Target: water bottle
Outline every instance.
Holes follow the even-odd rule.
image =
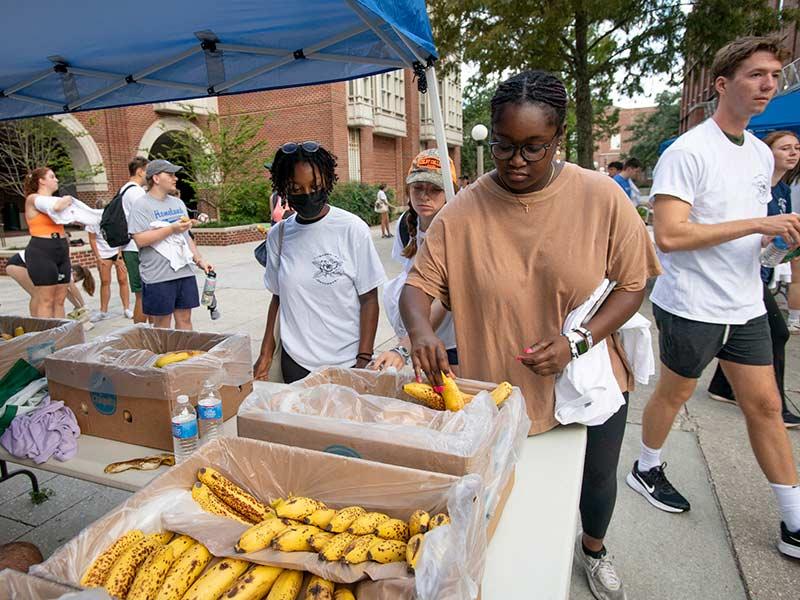
[[[211,382],[206,382],[198,402],[198,409],[199,431],[202,444],[215,439],[221,436],[221,429],[223,421],[222,406],[222,401],[216,386]]]
[[[212,270],[208,270],[202,294],[201,304],[204,306],[210,306],[214,300],[217,274]]]
[[[762,250],[760,257],[760,262],[763,267],[773,268],[780,264],[788,252],[789,248],[788,244],[784,241],[782,237],[778,236],[773,239],[767,247]]]
[[[175,458],[176,462],[181,462],[190,456],[197,449],[198,435],[198,429],[196,413],[189,400],[188,396],[184,395],[177,396],[171,419],[172,425],[173,445]]]

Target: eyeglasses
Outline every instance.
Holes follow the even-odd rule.
[[[541,145],[525,144],[518,145],[495,141],[489,143],[490,151],[493,157],[498,160],[510,160],[518,151],[525,162],[537,162],[541,160],[545,157],[547,152],[554,144],[558,134],[557,132],[550,142]]]
[[[319,142],[313,141],[306,141],[302,142],[289,142],[282,145],[280,149],[283,154],[292,154],[296,152],[300,149],[308,153],[314,153],[318,151],[320,147]]]

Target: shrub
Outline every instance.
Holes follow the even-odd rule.
[[[240,222],[237,224],[244,224],[258,222],[270,222],[269,200],[271,193],[271,183],[265,180],[259,180],[238,186],[230,192],[221,214],[221,220],[225,222]]]
[[[377,184],[368,184],[357,182],[339,182],[335,186],[329,198],[330,204],[357,215],[370,225],[378,225],[380,221],[380,215],[374,212],[374,205],[379,187]],[[395,191],[387,187],[385,191],[390,202],[394,204]]]

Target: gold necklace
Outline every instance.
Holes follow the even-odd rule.
[[[551,168],[547,183],[541,189],[543,190],[549,186],[552,182],[555,175],[556,170],[552,161],[551,164]],[[515,198],[517,201],[525,210],[526,214],[528,214],[530,205],[517,197]]]

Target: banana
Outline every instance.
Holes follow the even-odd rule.
[[[86,587],[101,587],[103,584],[112,566],[125,550],[144,538],[144,534],[139,530],[135,529],[127,532],[118,539],[101,553],[97,557],[86,571],[80,581],[81,586]]]
[[[349,533],[340,533],[334,537],[327,543],[319,554],[320,558],[327,561],[336,561],[341,559],[345,550],[357,537]]]
[[[249,553],[261,550],[267,547],[277,535],[287,528],[288,524],[284,520],[276,518],[271,518],[253,526],[242,534],[235,548],[238,553]]]
[[[395,540],[385,540],[377,539],[370,548],[368,552],[368,559],[382,564],[405,561],[406,555],[407,543]]]
[[[445,410],[445,403],[441,395],[435,391],[429,384],[421,383],[408,383],[403,386],[403,389],[406,394],[420,401],[429,408],[437,410]]]
[[[368,560],[368,552],[373,543],[379,539],[374,535],[365,535],[357,537],[345,550],[341,559],[344,563],[353,564],[359,564]]]
[[[328,531],[335,533],[341,533],[346,531],[358,517],[366,514],[366,510],[358,506],[352,506],[339,510],[325,529]]]
[[[183,596],[181,600],[216,600],[227,590],[232,586],[239,576],[247,570],[251,563],[233,558],[224,558],[208,570],[198,579],[194,583]]]
[[[269,591],[283,570],[282,568],[263,565],[256,565],[248,571],[247,571],[221,596],[222,600],[261,600]]]
[[[430,522],[429,530],[432,530],[437,527],[450,524],[450,517],[443,513],[439,513],[432,518]]]
[[[278,577],[265,600],[295,600],[299,594],[304,576],[304,572],[295,570],[284,570]]]
[[[189,536],[185,535],[180,535],[168,543],[169,547],[173,548],[174,554],[174,558],[176,559],[187,549],[197,542]]]
[[[428,531],[430,520],[430,514],[423,510],[416,510],[409,519],[409,531],[410,537],[420,533],[425,533]]]
[[[335,589],[334,596],[334,600],[356,600],[356,599],[350,587],[342,585],[342,586],[337,585]]]
[[[377,536],[383,539],[392,539],[407,542],[410,536],[409,527],[406,522],[399,519],[389,519],[378,526],[375,532]]]
[[[461,392],[456,385],[455,381],[442,372],[441,376],[444,387],[442,395],[447,410],[455,412],[459,411],[464,408],[465,402]]]
[[[287,528],[271,541],[271,547],[275,550],[285,552],[309,552],[313,551],[313,547],[309,544],[309,539],[313,534],[321,532],[321,530],[311,525],[292,525]]]
[[[113,565],[103,586],[112,597],[125,598],[136,576],[138,568],[155,552],[164,545],[159,541],[160,534],[150,534],[132,546],[127,548]]]
[[[198,480],[203,483],[232,510],[255,523],[261,522],[269,515],[275,515],[273,510],[211,467],[205,467],[198,470]]]
[[[317,510],[310,515],[304,518],[303,522],[307,524],[313,525],[321,529],[325,529],[330,523],[334,516],[336,515],[337,511],[333,509],[326,508]]]
[[[149,535],[153,537],[151,538],[158,541],[162,545],[168,544],[173,538],[175,534],[173,532],[165,531]]]
[[[138,571],[126,599],[131,600],[153,600],[161,586],[168,570],[176,558],[176,546],[170,544],[159,549],[151,555]]]
[[[357,535],[364,535],[374,533],[377,527],[384,522],[391,518],[387,515],[376,512],[369,512],[357,518],[348,529],[348,532]]]
[[[413,536],[407,543],[406,555],[405,559],[408,564],[410,569],[414,569],[419,559],[425,534],[420,533]]]
[[[155,600],[179,600],[194,582],[213,557],[210,553],[201,543],[196,543],[181,554],[179,558],[174,561],[167,574]]]
[[[25,333],[25,329],[21,326],[19,326],[14,329],[14,337],[18,337],[24,335]]]
[[[306,586],[304,600],[333,600],[334,596],[334,583],[318,576],[312,576]]]
[[[315,552],[320,552],[324,547],[336,534],[324,531],[319,532],[314,534],[309,537],[308,542],[309,544]]]
[[[190,352],[183,351],[179,352],[171,352],[164,354],[157,359],[154,365],[157,368],[162,368],[170,364],[185,361],[191,357],[189,353]]]
[[[203,510],[209,513],[235,520],[248,526],[254,524],[247,520],[242,516],[235,512],[211,491],[207,485],[198,481],[192,486],[192,497]]]
[[[287,518],[300,521],[318,510],[327,508],[324,504],[316,500],[305,497],[290,497],[289,499],[279,502],[275,509],[278,516],[282,518]]]
[[[490,392],[490,394],[498,407],[511,395],[513,389],[510,383],[505,381],[499,384],[495,389]]]

